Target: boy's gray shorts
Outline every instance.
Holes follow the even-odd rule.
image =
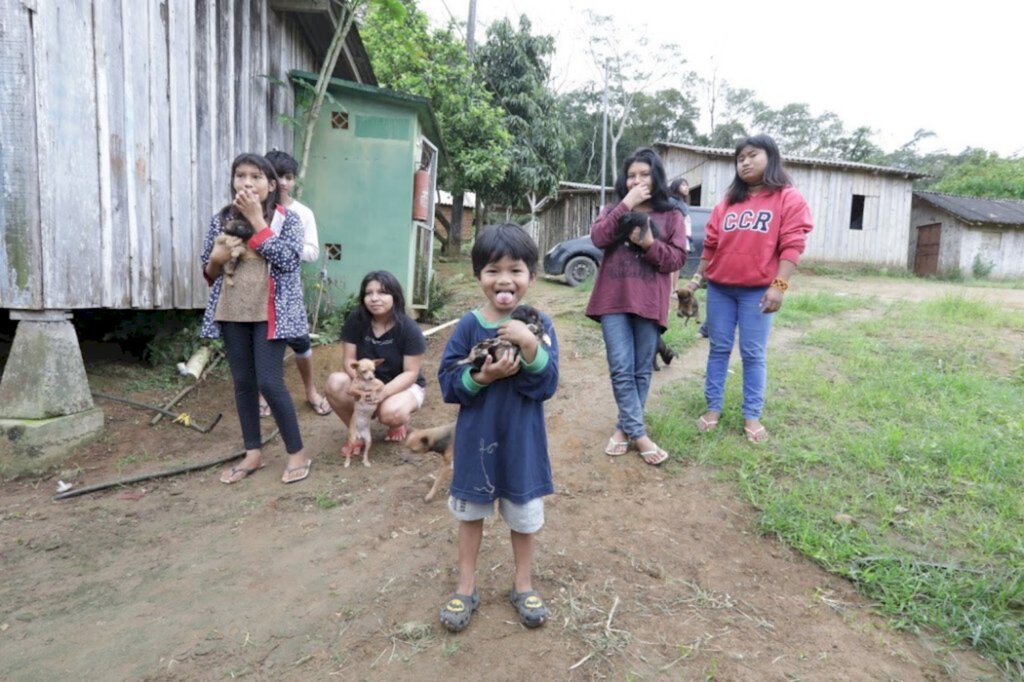
[[[539,531],[544,524],[544,502],[543,497],[537,497],[523,504],[517,504],[503,498],[497,500],[500,513],[505,522],[513,531],[524,534],[531,534]],[[454,517],[460,521],[474,521],[490,517],[494,512],[494,503],[478,503],[455,498],[450,496],[448,502],[449,509]]]

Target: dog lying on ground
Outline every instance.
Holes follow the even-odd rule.
[[[234,286],[234,275],[239,259],[246,257],[251,252],[245,243],[254,235],[255,231],[248,221],[236,218],[228,220],[222,228],[222,232],[215,239],[215,245],[226,244],[230,248],[231,258],[223,266],[225,280],[228,286]]]
[[[481,369],[488,355],[496,362],[508,349],[514,349],[518,358],[520,349],[517,345],[496,337],[481,341],[472,347],[467,357],[456,363],[461,365],[472,364],[476,370]],[[538,339],[542,343],[548,347],[551,343],[551,339],[545,332],[541,315],[537,309],[527,305],[518,305],[509,316],[513,319],[523,322]]]
[[[341,452],[345,457],[344,467],[349,467],[351,458],[362,450],[364,466],[370,466],[368,456],[372,440],[370,426],[372,417],[380,402],[380,395],[385,383],[375,377],[375,368],[382,363],[384,359],[361,359],[348,363],[357,372],[347,392],[355,398],[352,415],[349,426],[348,440]]]
[[[442,459],[434,476],[434,481],[431,488],[424,498],[424,502],[430,502],[435,496],[443,482],[450,482],[452,474],[452,465],[454,449],[454,438],[455,422],[441,426],[425,429],[415,430],[407,436],[405,444],[412,452],[419,453],[433,452],[442,455]]]
[[[688,323],[691,318],[695,320],[697,324],[701,322],[699,311],[699,303],[694,294],[685,287],[677,288],[676,294],[678,301],[678,305],[677,316],[685,318],[684,324]]]

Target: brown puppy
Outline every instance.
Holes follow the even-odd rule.
[[[410,433],[404,444],[412,451],[418,453],[432,452],[442,455],[442,460],[434,476],[434,481],[430,490],[424,498],[424,502],[430,502],[435,496],[443,481],[450,481],[452,474],[452,466],[454,447],[454,436],[455,422],[443,426],[417,430]]]
[[[348,363],[357,372],[347,393],[356,398],[349,426],[348,441],[342,449],[345,460],[344,466],[348,468],[352,456],[358,454],[362,449],[364,466],[370,466],[368,456],[371,443],[371,421],[380,401],[380,393],[385,384],[375,376],[375,368],[382,363],[384,359],[361,359]]]
[[[676,290],[676,294],[678,301],[678,307],[677,316],[686,318],[685,325],[692,317],[697,323],[701,322],[699,311],[699,302],[691,291],[685,288],[680,288]]]
[[[215,239],[215,244],[226,244],[230,249],[231,258],[223,265],[224,279],[229,286],[234,286],[234,275],[238,261],[242,259],[255,257],[254,253],[249,250],[246,243],[254,234],[254,229],[246,220],[238,219],[231,219],[226,222],[222,228],[222,232]]]

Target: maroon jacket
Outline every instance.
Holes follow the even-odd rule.
[[[604,250],[604,255],[586,311],[587,316],[598,321],[603,314],[629,313],[655,321],[666,330],[670,294],[673,286],[672,275],[683,266],[686,256],[686,236],[683,216],[679,211],[653,212],[649,215],[661,234],[646,252],[640,252],[615,239],[619,219],[630,210],[623,202],[605,208],[591,227],[591,238],[595,245]]]

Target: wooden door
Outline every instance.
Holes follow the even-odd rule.
[[[921,276],[937,275],[938,271],[939,248],[940,244],[941,224],[937,223],[917,227],[917,241],[914,266],[914,275]]]

